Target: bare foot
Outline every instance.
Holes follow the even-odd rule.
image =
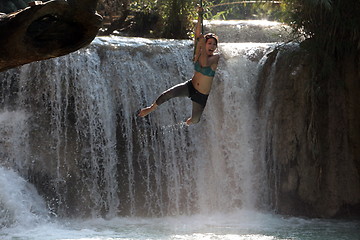
[[[152,104],[151,106],[141,109],[138,115],[139,117],[143,117],[147,116],[147,115],[155,110],[156,110],[157,106],[156,104]]]
[[[189,127],[189,125],[193,124],[192,121],[191,117],[186,120],[186,123]]]

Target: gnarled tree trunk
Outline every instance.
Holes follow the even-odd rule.
[[[89,44],[95,37],[102,23],[102,17],[95,12],[96,6],[98,0],[69,0],[67,1],[51,1],[42,4],[29,7],[13,13],[0,16],[0,71],[18,66],[35,61],[43,60],[64,55],[77,50]]]

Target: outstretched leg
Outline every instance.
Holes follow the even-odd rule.
[[[185,82],[177,85],[163,92],[156,100],[151,106],[141,109],[138,115],[138,116],[143,117],[156,110],[158,106],[167,101],[175,97],[187,97],[189,96],[189,92],[187,84],[187,82]]]

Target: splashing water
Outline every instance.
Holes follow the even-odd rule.
[[[253,208],[258,187],[262,184],[256,176],[255,167],[262,167],[253,160],[254,126],[255,119],[252,96],[256,78],[257,61],[270,45],[234,44],[221,46],[223,58],[201,123],[187,128],[183,123],[191,114],[191,101],[187,99],[174,99],[161,106],[158,110],[145,119],[140,119],[135,115],[140,108],[150,104],[164,90],[191,77],[192,71],[190,56],[192,46],[190,41],[171,41],[123,38],[98,38],[90,47],[64,57],[25,66],[14,71],[4,82],[10,91],[19,90],[14,94],[3,93],[3,108],[13,108],[17,112],[24,112],[29,116],[23,128],[28,132],[23,144],[32,144],[23,151],[28,160],[24,162],[22,157],[15,158],[10,165],[16,168],[47,194],[46,189],[52,188],[50,201],[57,215],[84,215],[113,217],[119,215],[167,215],[192,214],[198,212],[225,211],[241,207]],[[44,180],[50,180],[47,186],[40,186]],[[19,79],[14,83],[14,75]]]
[[[46,222],[48,214],[45,203],[39,195],[34,187],[19,176],[13,171],[0,167],[0,229],[11,226],[17,226],[26,227],[33,226],[37,223],[42,223]]]
[[[188,127],[182,122],[191,114],[191,100],[174,98],[143,119],[136,116],[139,109],[150,104],[164,90],[191,77],[192,71],[191,61],[192,43],[188,41],[170,41],[114,37],[110,38],[98,38],[87,48],[63,57],[28,65],[3,73],[1,98],[0,131],[5,138],[0,144],[2,150],[1,164],[16,171],[8,174],[18,183],[12,186],[6,176],[2,183],[9,190],[1,190],[1,195],[6,196],[10,189],[26,194],[20,196],[37,196],[21,209],[22,214],[10,210],[21,207],[20,203],[12,200],[14,207],[3,204],[1,220],[5,227],[0,235],[5,238],[32,239],[301,239],[310,239],[300,231],[290,231],[304,228],[319,239],[331,239],[327,233],[320,234],[321,229],[339,229],[341,224],[293,219],[287,220],[280,217],[256,212],[268,192],[263,179],[264,166],[254,155],[254,146],[258,143],[254,97],[257,75],[258,62],[272,44],[236,43],[219,45],[222,57],[205,112],[199,124]],[[16,219],[26,219],[31,216],[47,219],[49,210],[58,216],[57,222],[40,223],[31,229]],[[355,223],[350,222],[347,239],[351,239],[357,228]],[[68,220],[68,217],[84,218],[89,217],[94,220]],[[34,191],[34,185],[44,199],[40,199]]]

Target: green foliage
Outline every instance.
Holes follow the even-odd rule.
[[[195,8],[197,1],[189,0],[160,0],[161,5],[160,9],[163,21],[163,26],[162,36],[168,38],[188,38],[190,33],[190,29],[192,28],[191,23],[191,17]]]
[[[138,35],[158,37],[173,38],[189,38],[194,26],[193,22],[197,17],[196,10],[196,6],[200,4],[200,0],[99,0],[99,11],[102,15],[111,16],[122,15],[121,11],[130,10],[129,16],[133,17],[132,22],[132,30]],[[237,19],[261,19],[276,20],[280,8],[279,4],[275,4],[268,2],[261,1],[258,3],[243,3],[243,1],[229,0],[202,0],[206,12],[205,19],[220,19],[224,20]]]
[[[131,26],[128,30],[133,32],[129,35],[153,37],[178,38],[189,38],[189,33],[193,27],[191,22],[193,18],[196,4],[199,1],[189,0],[114,0],[116,1],[108,0],[100,0],[98,10],[103,16],[121,16],[130,11],[127,21],[131,21]]]
[[[133,15],[132,24],[133,25],[132,30],[134,32],[141,36],[141,35],[145,35],[160,36],[160,31],[156,28],[159,20],[161,19],[158,8],[159,1],[155,0],[141,0],[139,1],[131,1],[129,8]]]
[[[97,10],[104,16],[108,16],[121,15],[123,10],[128,8],[130,0],[99,0]]]
[[[282,19],[308,38],[300,44],[309,54],[310,65],[312,68],[312,77],[310,80],[310,99],[314,106],[320,105],[327,101],[327,84],[330,79],[335,80],[339,86],[343,86],[343,74],[344,65],[349,63],[343,60],[350,56],[359,56],[360,52],[360,0],[285,0],[282,4]],[[314,107],[312,115],[318,114],[318,109]]]
[[[283,12],[282,19],[299,31],[303,32],[306,37],[310,39],[312,43],[307,45],[313,47],[314,50],[319,50],[324,51],[328,54],[340,56],[357,49],[360,39],[360,0],[284,0],[282,7]]]
[[[315,49],[324,49],[330,53],[340,53],[344,51],[351,51],[355,45],[359,44],[360,34],[360,0],[282,0],[280,5],[269,1],[251,2],[231,0],[204,0],[203,2],[206,12],[205,19],[221,19],[225,20],[234,19],[257,19],[280,20],[294,27],[298,32],[302,32],[307,38],[311,38],[314,42]],[[148,35],[150,32],[155,37],[178,38],[188,38],[193,28],[193,22],[196,18],[196,5],[200,3],[200,0],[100,0],[99,4],[105,15],[121,15],[121,11],[129,10],[132,18],[133,29],[140,34]]]
[[[210,19],[228,20],[241,19],[241,20],[248,19],[258,19],[277,20],[277,16],[280,9],[280,5],[271,1],[247,1],[225,0],[210,0],[205,2],[205,6],[207,7],[208,11],[207,18]]]

